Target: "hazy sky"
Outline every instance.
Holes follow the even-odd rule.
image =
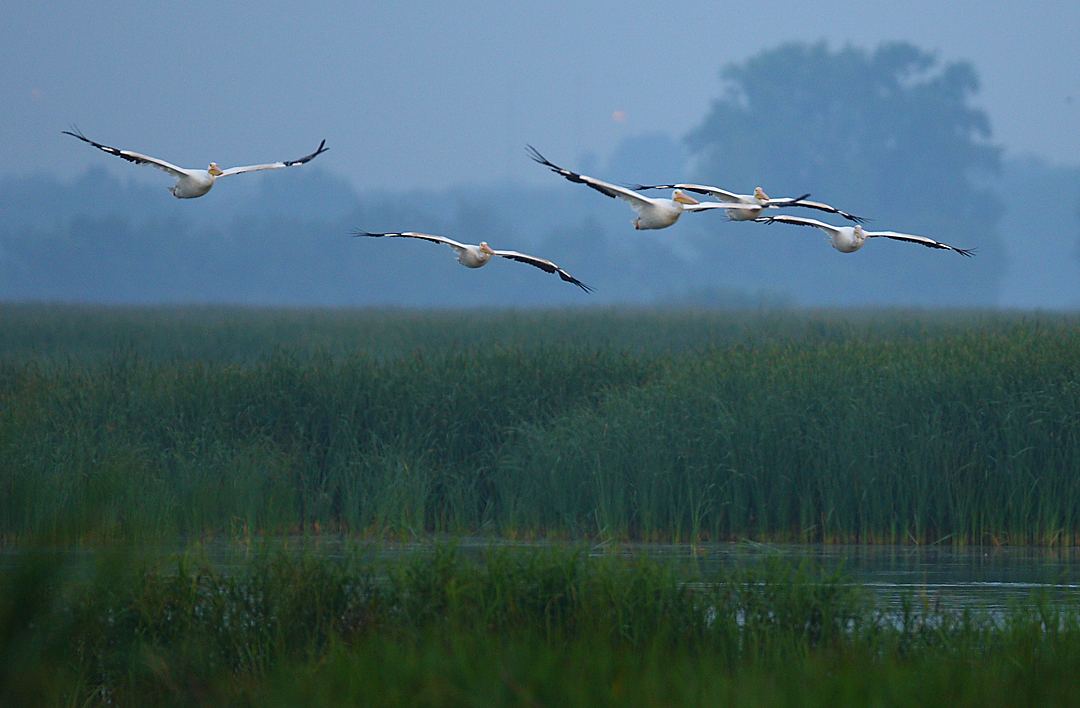
[[[71,176],[94,164],[168,185],[165,175],[123,163],[59,133],[73,123],[98,141],[196,168],[214,160],[226,166],[300,157],[326,138],[331,151],[318,159],[323,168],[347,177],[359,188],[407,189],[493,182],[504,177],[535,183],[552,178],[525,158],[525,142],[571,167],[587,152],[603,158],[625,137],[661,130],[680,137],[701,120],[711,100],[720,94],[719,69],[790,40],[871,47],[888,40],[908,40],[946,60],[970,59],[983,82],[978,104],[988,110],[996,138],[1011,155],[1035,154],[1057,164],[1080,164],[1080,2],[993,0],[844,1],[766,0],[743,4],[573,1],[456,2],[218,2],[148,3],[143,0],[109,0],[99,3],[46,0],[0,3],[0,177],[45,172]]]

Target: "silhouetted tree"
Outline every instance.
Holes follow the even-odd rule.
[[[806,192],[846,210],[872,218],[871,229],[915,232],[961,247],[978,247],[978,257],[969,261],[909,244],[872,242],[856,255],[843,255],[821,245],[821,232],[781,225],[735,224],[723,227],[725,234],[737,231],[745,238],[713,245],[733,267],[760,271],[761,277],[801,293],[830,290],[822,300],[868,304],[903,302],[914,304],[994,304],[1006,264],[1002,241],[994,229],[1002,208],[990,191],[977,186],[975,178],[997,173],[1001,150],[989,142],[991,131],[986,113],[969,104],[979,87],[976,72],[966,61],[939,65],[934,56],[906,43],[885,43],[873,51],[850,47],[834,51],[825,44],[786,44],[724,69],[725,95],[713,103],[703,122],[686,137],[699,179],[744,194],[761,185],[770,196],[797,196]],[[801,215],[837,222],[818,213],[801,211]]]

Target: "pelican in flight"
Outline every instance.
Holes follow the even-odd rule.
[[[684,211],[701,211],[724,207],[718,203],[701,203],[679,189],[675,189],[671,199],[657,198],[650,198],[628,188],[612,184],[558,167],[542,156],[536,149],[529,145],[527,148],[532,159],[571,181],[586,185],[612,198],[620,198],[629,203],[638,216],[633,222],[635,228],[640,230],[665,228],[674,224]]]
[[[804,207],[836,214],[856,223],[863,223],[866,219],[847,213],[827,204],[807,200],[809,193],[796,198],[788,198],[770,199],[761,187],[756,187],[753,195],[743,195],[730,192],[716,187],[693,184],[676,184],[672,185],[635,185],[631,188],[636,190],[657,189],[678,189],[714,197],[726,203],[727,214],[730,219],[736,221],[756,220],[765,208]]]
[[[873,232],[864,230],[861,224],[850,227],[838,227],[813,219],[784,215],[761,217],[755,221],[770,224],[778,222],[796,225],[817,227],[829,234],[829,241],[834,248],[844,253],[851,253],[860,249],[868,238],[880,237],[920,244],[930,248],[950,250],[968,257],[973,255],[975,249],[960,249],[925,237],[889,231]]]
[[[257,165],[230,168],[226,170],[221,170],[215,162],[210,162],[208,169],[189,169],[181,168],[159,159],[137,153],[110,147],[90,140],[74,127],[74,132],[62,130],[63,134],[71,135],[103,151],[139,165],[150,165],[173,176],[178,182],[168,190],[177,198],[184,199],[195,198],[205,195],[213,186],[217,178],[247,172],[281,168],[304,164],[327,150],[324,139],[315,152],[301,158],[294,160]]]
[[[414,238],[447,245],[456,252],[458,262],[469,268],[479,268],[487,264],[493,255],[528,264],[550,273],[557,273],[562,280],[574,284],[586,292],[592,292],[592,288],[584,284],[550,261],[514,251],[492,250],[485,241],[477,245],[463,244],[445,237],[414,232],[399,232],[377,233],[358,231],[353,233],[353,236],[376,237]]]

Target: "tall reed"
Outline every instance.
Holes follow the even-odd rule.
[[[144,344],[82,349],[93,328],[24,312],[25,338],[43,341],[57,326],[64,332],[46,354],[0,354],[0,534],[5,538],[147,539],[220,534],[323,532],[407,536],[432,532],[585,538],[810,540],[832,542],[1073,544],[1080,541],[1080,332],[1070,318],[887,313],[840,316],[835,313],[507,313],[489,316],[491,329],[516,328],[520,341],[498,344],[459,333],[464,314],[326,313],[317,328],[333,347],[283,349],[269,332],[302,331],[296,313],[257,312],[246,326],[243,312],[212,312],[237,344],[193,356],[173,340],[177,328],[195,327],[186,311],[110,313],[102,320],[143,330]],[[371,352],[346,348],[358,321],[411,343]],[[670,347],[645,334],[652,327],[672,335]]]
[[[617,536],[727,539],[741,536],[803,541],[954,543],[1076,543],[1080,531],[1080,359],[1080,334],[1017,326],[996,331],[974,330],[909,342],[850,341],[726,348],[690,361],[645,385],[611,393],[599,407],[582,409],[535,432],[512,451],[504,483],[515,489],[544,480],[542,488],[529,490],[534,525],[565,517]],[[555,489],[574,491],[558,497]]]

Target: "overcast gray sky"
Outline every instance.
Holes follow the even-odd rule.
[[[150,3],[143,0],[114,0],[98,3],[44,0],[0,3],[0,177],[45,172],[70,177],[92,164],[108,165],[111,171],[169,183],[165,175],[117,161],[59,133],[73,123],[98,141],[195,167],[214,160],[225,166],[299,157],[326,138],[331,151],[318,159],[323,168],[347,177],[359,188],[442,187],[509,178],[534,183],[551,178],[525,158],[524,143],[532,143],[553,160],[572,166],[585,152],[605,157],[622,138],[660,130],[680,137],[701,120],[711,100],[720,94],[719,68],[790,40],[871,47],[888,40],[907,40],[947,60],[970,59],[983,81],[978,103],[990,113],[996,140],[1012,155],[1035,154],[1059,165],[1080,163],[1080,1],[928,0],[853,3],[848,0],[762,0],[743,4],[530,0],[442,3],[317,1],[300,3],[261,1]]]

